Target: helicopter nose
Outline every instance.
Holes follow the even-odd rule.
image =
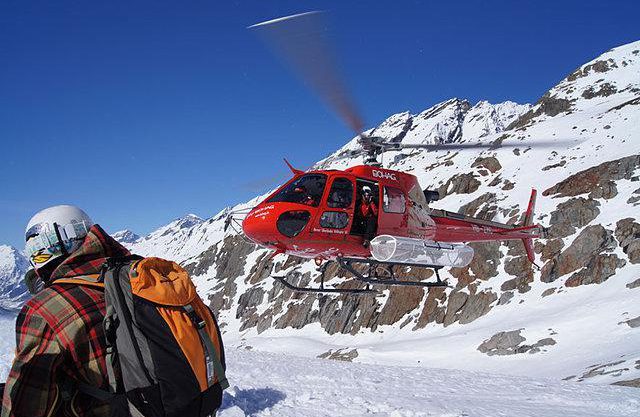
[[[245,219],[242,226],[245,235],[258,244],[265,246],[274,246],[288,238],[293,238],[297,236],[302,232],[309,222],[311,214],[308,210],[292,209],[294,207],[280,207],[276,205],[270,205],[263,208],[258,208],[250,213]]]
[[[269,243],[273,242],[277,231],[274,224],[275,220],[273,216],[272,210],[266,210],[256,209],[248,214],[242,224],[242,228],[245,235],[250,239],[256,243],[263,246],[271,246]]]

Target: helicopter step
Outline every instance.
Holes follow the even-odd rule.
[[[401,280],[396,278],[392,267],[399,265],[395,263],[381,262],[368,259],[350,258],[337,258],[336,262],[344,270],[352,274],[356,280],[363,282],[368,285],[364,288],[327,288],[324,286],[325,278],[325,272],[328,262],[322,265],[320,269],[321,275],[320,287],[302,287],[292,284],[288,281],[286,276],[272,276],[285,287],[297,292],[310,293],[356,294],[365,295],[379,292],[378,290],[371,288],[371,285],[384,286],[407,286],[428,288],[449,287],[446,281],[442,280],[439,275],[440,266],[417,264],[404,264],[401,266],[407,266],[431,269],[435,272],[436,282],[427,282],[415,280]],[[368,265],[365,273],[360,272],[356,267],[359,264]],[[385,274],[378,274],[380,267],[384,268]]]

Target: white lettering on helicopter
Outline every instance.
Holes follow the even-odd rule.
[[[339,234],[343,235],[347,233],[347,232],[342,230],[336,229],[327,229],[323,228],[321,229],[317,228],[313,228],[313,232],[319,232],[331,234]]]
[[[489,234],[492,234],[493,232],[493,231],[490,227],[484,226],[472,225],[471,227],[474,232]]]
[[[372,176],[378,178],[387,179],[395,181],[397,181],[396,175],[393,173],[383,171],[374,169],[373,171],[372,169]]]
[[[269,215],[274,207],[273,205],[268,205],[270,206],[263,207],[256,210],[250,215],[253,217],[259,218],[263,218]]]

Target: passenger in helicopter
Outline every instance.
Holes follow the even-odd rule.
[[[294,189],[294,192],[300,195],[301,197],[299,202],[306,205],[311,206],[317,206],[316,201],[314,198],[304,185],[300,185]]]
[[[370,186],[366,185],[362,187],[362,201],[360,207],[360,213],[364,221],[364,237],[363,246],[368,247],[370,243],[370,240],[374,238],[376,234],[378,213],[378,208],[373,196],[373,194]]]

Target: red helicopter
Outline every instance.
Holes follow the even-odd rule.
[[[324,272],[318,288],[296,286],[283,277],[274,277],[288,288],[302,292],[356,293],[374,292],[369,285],[395,285],[429,287],[447,286],[437,272],[444,267],[465,267],[471,262],[475,252],[468,242],[519,240],[523,242],[529,260],[534,264],[533,239],[540,237],[544,229],[533,222],[536,191],[532,190],[528,206],[521,225],[510,225],[472,217],[453,212],[431,208],[429,204],[439,198],[437,191],[423,189],[414,175],[382,167],[377,158],[385,151],[416,147],[430,151],[524,146],[503,144],[401,144],[361,133],[362,124],[344,89],[328,56],[326,43],[320,37],[323,31],[318,12],[310,12],[269,21],[249,27],[261,31],[285,56],[337,111],[357,133],[364,157],[364,164],[343,170],[313,170],[305,172],[294,168],[285,160],[294,176],[248,212],[242,223],[243,233],[256,244],[274,250],[273,255],[284,254],[315,260],[323,272],[329,262],[336,262],[358,280],[367,284],[366,288],[328,288],[324,286]],[[434,269],[436,281],[395,278],[393,267],[398,265]],[[233,223],[235,212],[227,219],[227,226]]]

